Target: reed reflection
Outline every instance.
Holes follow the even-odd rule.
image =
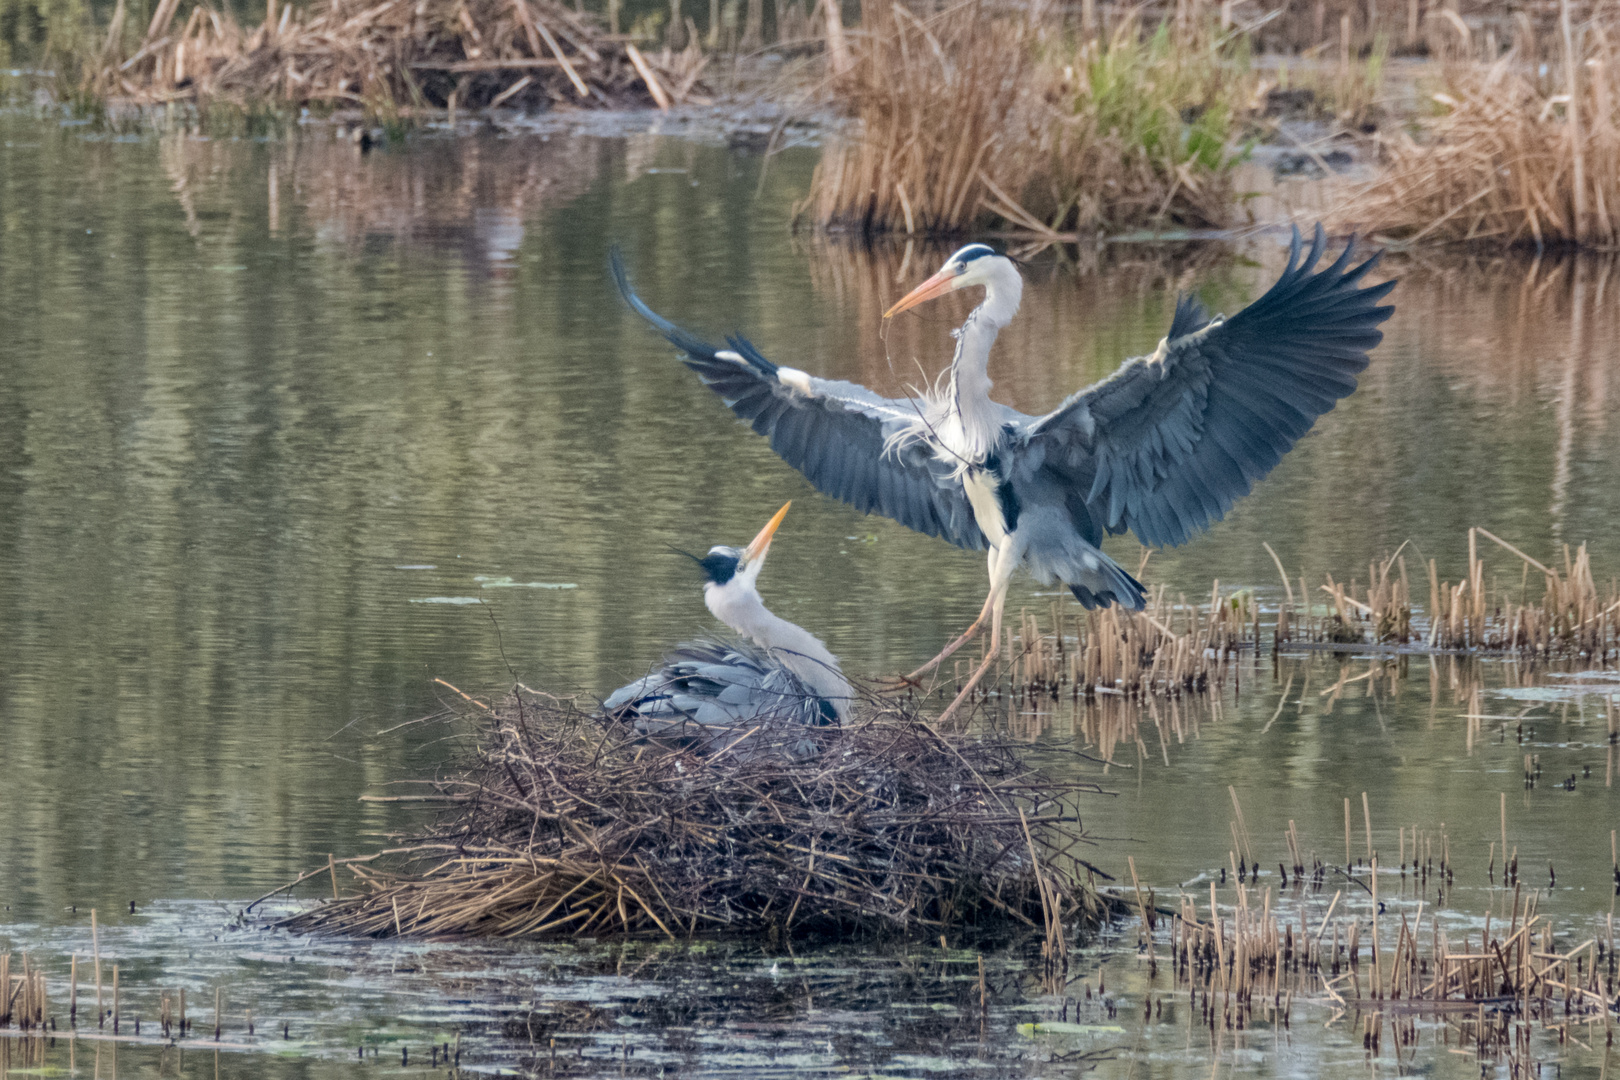
[[[502,273],[521,247],[533,220],[570,204],[599,180],[607,148],[603,140],[568,136],[473,137],[459,140],[422,138],[407,150],[363,150],[354,137],[321,132],[268,144],[260,154],[244,153],[240,145],[173,134],[159,140],[162,165],[192,237],[239,227],[244,191],[263,183],[266,228],[272,236],[286,232],[312,234],[321,244],[357,257],[368,242],[377,238],[461,250],[470,261]]]

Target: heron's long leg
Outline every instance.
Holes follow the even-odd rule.
[[[950,719],[966,700],[999,656],[999,647],[1003,610],[1008,586],[1017,561],[1010,543],[1000,553],[1000,559],[992,561],[994,569],[990,595],[986,602],[991,614],[992,637],[985,658],[967,682],[939,717],[937,722],[941,724]]]
[[[996,582],[1002,574],[1002,564],[1008,560],[1012,543],[1011,538],[1006,538],[1002,543],[991,548],[988,556],[990,583],[991,587],[980,613],[974,621],[961,635],[946,646],[939,654],[905,677],[905,682],[913,681],[936,667],[974,637],[983,628],[986,618],[991,615],[996,593]],[[1010,578],[1011,565],[1006,568]]]
[[[958,709],[967,699],[979,682],[998,658],[999,650],[993,649],[988,651],[984,659],[951,703],[939,716],[936,723],[943,724],[952,718]]]
[[[993,598],[993,591],[987,598],[977,618],[961,635],[946,646],[940,653],[907,676],[907,680],[914,680],[933,669],[959,649],[977,634],[990,614]]]

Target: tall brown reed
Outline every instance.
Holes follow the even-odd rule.
[[[880,5],[868,22],[865,40],[849,74],[837,86],[838,97],[849,102],[858,119],[858,134],[830,142],[816,170],[813,198],[815,222],[825,227],[865,232],[951,233],[982,216],[982,204],[995,188],[1021,190],[1028,154],[1019,152],[1026,138],[1038,68],[1035,51],[1038,32],[1030,21],[1020,17],[995,17],[977,0],[969,0],[930,17],[919,17],[904,4]]]
[[[1399,133],[1382,144],[1388,165],[1381,176],[1351,198],[1338,215],[1341,221],[1410,242],[1481,242],[1496,246],[1547,245],[1620,246],[1620,17],[1611,8],[1576,26],[1566,1],[1557,30],[1539,34],[1526,19],[1511,49],[1498,58],[1477,59],[1481,47],[1464,36],[1457,56],[1444,62],[1441,88],[1430,96],[1440,114],[1421,122],[1417,135]]]

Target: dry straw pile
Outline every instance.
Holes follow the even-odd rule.
[[[126,6],[119,0],[90,89],[97,94],[147,104],[175,101],[228,102],[247,108],[358,105],[374,116],[408,115],[412,109],[565,104],[622,106],[653,102],[665,108],[691,97],[705,62],[695,45],[684,52],[645,55],[624,36],[603,34],[590,18],[552,0],[318,0],[306,9],[269,0],[264,24],[247,31],[225,10],[198,3],[179,27],[174,26],[180,0],[160,0],[138,48],[126,58],[122,53]]]
[[[1610,248],[1620,247],[1620,7],[1601,4],[1589,22],[1576,23],[1566,0],[1557,30],[1540,34],[1523,18],[1513,47],[1498,59],[1492,42],[1486,59],[1475,59],[1481,50],[1460,19],[1455,24],[1459,54],[1444,63],[1441,89],[1430,96],[1439,114],[1420,122],[1416,134],[1400,133],[1384,144],[1387,170],[1339,213],[1340,220],[1409,242],[1483,242],[1492,245],[1575,245]]]
[[[649,743],[623,725],[520,692],[497,706],[465,698],[462,708],[477,734],[469,766],[426,787],[449,807],[426,833],[386,853],[392,870],[377,870],[379,856],[346,861],[360,881],[358,893],[319,905],[291,921],[294,929],[388,936],[653,934],[674,938],[715,931],[771,934],[921,931],[928,935],[1038,928],[1061,950],[1065,926],[1102,917],[1104,902],[1082,884],[1075,848],[1083,842],[1075,798],[1090,785],[1054,782],[1027,767],[1011,743],[938,733],[917,715],[887,709],[843,730],[813,731],[821,752],[807,757],[767,752],[768,731],[742,732],[721,752],[701,753]]]

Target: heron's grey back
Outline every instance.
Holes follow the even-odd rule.
[[[699,738],[718,748],[728,742],[727,734],[739,739],[754,728],[781,729],[829,726],[837,721],[834,704],[816,695],[806,684],[767,652],[748,642],[705,639],[681,644],[670,652],[656,671],[615,691],[603,703],[604,711],[634,724],[641,734]],[[801,736],[785,748],[796,755],[814,751],[814,744],[800,748]]]

